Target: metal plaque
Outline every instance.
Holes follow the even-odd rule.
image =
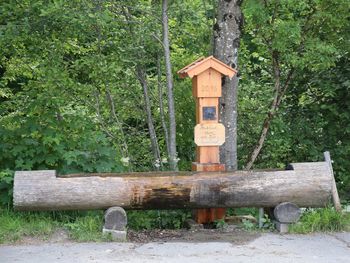
[[[202,118],[204,120],[215,120],[217,119],[216,108],[215,106],[211,106],[207,107],[202,107],[202,115],[203,113]]]

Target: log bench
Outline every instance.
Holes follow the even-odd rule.
[[[325,207],[332,199],[332,183],[334,179],[331,173],[327,162],[309,162],[307,163],[294,163],[288,166],[289,170],[261,171],[209,172],[159,172],[116,174],[81,174],[59,175],[53,170],[31,171],[16,171],[14,181],[14,209],[23,211],[44,210],[76,210],[105,209],[116,206],[126,209],[165,209],[188,208],[203,208],[220,207],[224,208],[251,207],[274,207],[283,202],[290,202],[300,207]]]

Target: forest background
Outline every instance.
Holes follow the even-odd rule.
[[[169,100],[169,80],[166,65],[161,1],[95,1],[79,0],[73,1],[7,0],[0,3],[0,204],[4,207],[11,206],[13,175],[15,170],[56,169],[59,173],[145,171],[175,169],[168,164],[174,161],[179,170],[189,170],[195,158],[193,131],[195,124],[195,105],[191,92],[191,79],[179,80],[176,71],[200,57],[213,55],[213,38],[219,4],[213,0],[171,1],[167,7],[169,36],[169,46],[173,86],[176,127],[176,156],[170,161]],[[338,188],[343,200],[350,200],[350,136],[349,1],[345,0],[292,0],[270,1],[249,0],[236,1],[244,16],[238,53],[238,122],[237,137],[238,169],[245,169],[256,146],[267,118],[270,122],[266,138],[252,168],[284,168],[287,163],[323,160],[323,151],[330,150]],[[280,105],[274,110],[271,118],[271,105],[276,94],[276,82],[280,83]],[[276,60],[280,71],[276,76]]]

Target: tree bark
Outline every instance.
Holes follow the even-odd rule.
[[[221,172],[166,172],[115,174],[105,174],[70,175],[63,177],[57,177],[55,171],[20,171],[15,173],[14,184],[14,209],[19,210],[63,210],[104,209],[115,206],[119,206],[128,209],[161,209],[184,208],[235,207],[273,207],[284,202],[291,202],[301,207],[321,207],[327,205],[332,195],[332,179],[327,162],[316,162],[314,163],[296,163],[288,166],[294,170],[276,171],[242,171],[219,173]]]
[[[147,121],[150,138],[151,142],[152,151],[155,161],[154,166],[158,171],[161,166],[162,166],[160,152],[157,136],[155,131],[153,118],[152,116],[151,105],[148,92],[148,85],[145,73],[141,67],[137,66],[136,72],[140,83],[143,89],[144,100],[146,113],[147,115]]]
[[[175,109],[173,91],[173,82],[172,69],[170,57],[169,33],[168,24],[168,17],[167,13],[168,9],[168,0],[162,0],[162,23],[163,41],[163,45],[165,58],[165,62],[167,85],[168,111],[169,117],[169,162],[171,170],[178,170],[177,165],[178,159],[177,161],[176,142],[176,128]]]
[[[217,15],[217,21],[214,27],[214,56],[233,68],[238,69],[238,51],[241,32],[241,28],[243,24],[243,17],[240,8],[241,1],[237,0],[233,0],[229,1],[225,0],[219,0]],[[220,121],[225,125],[226,131],[226,136],[225,143],[220,148],[220,156],[221,162],[225,163],[227,171],[237,170],[237,101],[238,79],[237,75],[230,79],[226,77],[223,79],[222,90],[222,96],[220,100]]]

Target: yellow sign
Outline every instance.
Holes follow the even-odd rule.
[[[194,132],[195,142],[197,146],[218,146],[222,145],[225,141],[225,126],[220,123],[217,123],[213,124],[196,124]]]

